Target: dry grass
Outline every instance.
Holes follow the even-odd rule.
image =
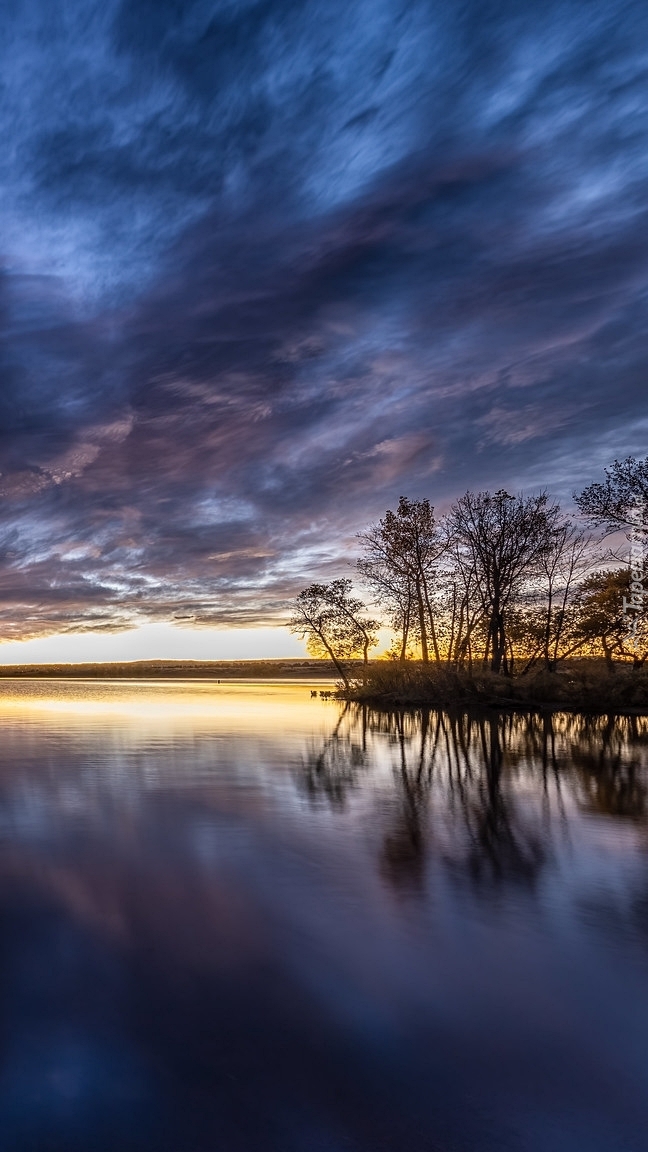
[[[573,661],[554,673],[542,670],[511,678],[480,670],[470,672],[441,665],[425,665],[413,662],[403,665],[377,661],[369,667],[365,680],[353,680],[349,693],[341,693],[352,699],[386,707],[416,705],[445,707],[460,704],[478,703],[502,707],[518,707],[559,708],[591,712],[609,712],[648,713],[648,668],[634,670],[628,665],[618,665],[612,674],[598,661]]]

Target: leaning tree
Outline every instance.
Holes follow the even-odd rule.
[[[343,661],[361,657],[366,666],[370,649],[376,645],[379,622],[366,617],[364,603],[352,595],[352,581],[346,577],[327,583],[313,583],[301,592],[295,601],[293,614],[289,623],[290,630],[306,640],[308,650],[313,656],[330,658],[347,688],[349,680]]]

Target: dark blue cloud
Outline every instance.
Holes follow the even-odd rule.
[[[547,485],[566,495],[616,453],[645,450],[645,304],[648,286],[648,133],[645,53],[648,12],[641,3],[548,4],[357,2],[106,0],[101,3],[25,0],[6,7],[1,75],[3,275],[0,284],[0,589],[6,633],[117,625],[143,615],[195,614],[200,619],[267,620],[304,578],[340,565],[354,533],[402,493],[426,494],[442,506],[468,484]]]

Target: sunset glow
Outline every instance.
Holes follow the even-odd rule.
[[[277,659],[284,657],[301,658],[306,656],[305,645],[283,628],[279,627],[229,629],[225,628],[184,629],[166,622],[158,622],[117,633],[103,632],[69,633],[6,642],[0,645],[0,665],[23,664],[129,661],[163,659],[196,660]]]
[[[0,661],[287,655],[304,650],[283,630],[295,595],[309,581],[348,575],[360,532],[405,494],[430,500],[441,514],[468,487],[531,491],[545,485],[565,501],[613,459],[645,448],[645,326],[640,322],[646,285],[645,4],[605,4],[516,6],[407,4],[394,0],[318,5],[108,0],[104,3],[36,1],[12,6],[2,47],[2,271],[0,491]]]
[[[648,110],[648,3],[643,0],[0,0],[0,1148],[8,1152],[635,1152],[648,1147]]]

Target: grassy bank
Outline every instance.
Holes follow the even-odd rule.
[[[648,713],[648,668],[634,670],[628,665],[618,665],[612,673],[596,661],[577,661],[553,673],[542,670],[511,678],[479,670],[471,672],[434,664],[426,665],[412,662],[404,665],[378,661],[369,666],[364,680],[352,680],[348,691],[341,692],[342,697],[382,707],[429,706],[440,707],[473,703],[498,707],[560,708],[580,711]]]

